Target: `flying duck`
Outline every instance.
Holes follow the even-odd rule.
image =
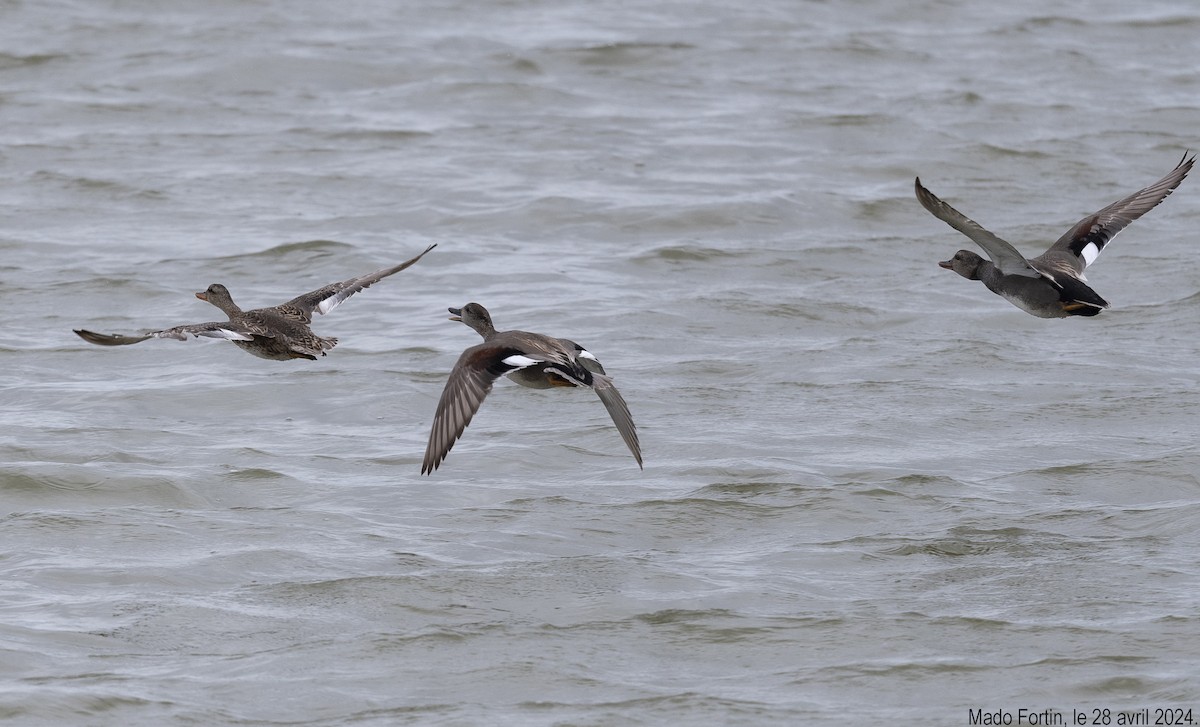
[[[315,360],[337,345],[337,338],[317,336],[309,327],[313,314],[325,314],[359,291],[414,264],[437,245],[433,244],[417,256],[400,264],[365,275],[325,286],[277,306],[244,311],[235,303],[226,287],[216,282],[195,296],[216,306],[228,316],[228,321],[191,324],[135,335],[102,334],[76,328],[74,332],[89,343],[107,346],[132,345],[151,338],[167,338],[186,340],[191,336],[227,339],[254,356],[272,360],[308,359]]]
[[[991,260],[986,260],[970,250],[960,250],[949,260],[938,263],[940,267],[949,269],[970,280],[981,280],[987,288],[1032,315],[1045,318],[1058,318],[1070,316],[1095,316],[1110,305],[1087,284],[1083,271],[1097,258],[1108,242],[1127,226],[1160,203],[1181,183],[1193,166],[1195,155],[1189,158],[1186,153],[1178,165],[1168,174],[1153,184],[1110,205],[1079,221],[1040,256],[1028,260],[1014,247],[959,212],[926,189],[917,177],[915,184],[916,197],[925,209],[978,244]]]
[[[469,303],[460,308],[449,308],[453,321],[461,321],[481,335],[485,342],[465,349],[450,374],[438,404],[422,466],[422,474],[431,474],[444,460],[500,376],[505,375],[522,386],[541,389],[557,387],[588,387],[596,392],[638,464],[642,468],[642,456],[635,426],[625,401],[595,356],[573,341],[518,330],[496,331],[488,311],[478,303]]]

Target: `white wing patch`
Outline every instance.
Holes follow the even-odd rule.
[[[580,349],[577,353],[577,358],[583,358],[598,361],[597,357],[588,351],[584,349]]]
[[[233,341],[250,341],[254,339],[240,332],[219,328],[200,334],[209,337],[220,338]]]
[[[335,308],[342,302],[336,294],[322,300],[317,304],[316,308],[319,313],[323,315]]]
[[[1086,266],[1093,263],[1100,253],[1100,248],[1093,242],[1089,242],[1081,249],[1080,254],[1084,261]]]
[[[541,362],[519,354],[513,354],[503,359],[501,363],[518,368],[524,368]]]

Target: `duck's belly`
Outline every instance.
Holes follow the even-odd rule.
[[[983,280],[988,289],[1007,300],[1013,305],[1034,316],[1042,318],[1060,318],[1068,315],[1062,308],[1060,292],[1041,278],[1030,278],[1021,276],[1009,275],[993,280]]]
[[[1044,318],[1059,318],[1068,316],[1057,299],[1049,300],[1032,300],[1027,297],[1002,293],[1000,295],[1017,307],[1034,316]]]
[[[547,373],[540,368],[532,366],[506,374],[509,379],[525,387],[539,389],[545,389],[559,387],[574,387],[575,384],[559,376]]]
[[[233,343],[243,350],[257,357],[265,359],[283,361],[301,358],[315,360],[314,356],[297,353],[286,345],[274,339],[264,338],[257,338],[251,341],[233,341]]]

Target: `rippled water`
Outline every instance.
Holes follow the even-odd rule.
[[[1032,255],[1084,215],[1161,177],[1197,139],[1200,10],[1187,3],[978,3],[671,3],[453,2],[0,3],[0,303],[7,319],[0,329],[0,716],[14,724],[967,724],[970,711],[1200,708],[1198,357],[1200,294],[1194,251],[1200,201],[1196,178],[1110,244],[1088,278],[1113,307],[1094,320],[1038,320],[934,264],[970,243],[917,205],[912,177]],[[597,399],[586,391],[532,391],[501,381],[440,471],[418,476],[431,416],[450,366],[478,337],[444,312],[473,299],[489,307],[498,324],[577,339],[605,361],[639,423],[647,469],[639,471]],[[320,361],[264,362],[220,341],[158,341],[107,350],[83,343],[70,330],[132,331],[214,318],[192,292],[222,281],[245,307],[267,305],[413,256],[431,242],[435,252],[314,323],[342,343]]]

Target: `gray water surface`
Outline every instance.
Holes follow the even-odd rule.
[[[1200,180],[1194,179],[1119,236],[1087,275],[1112,308],[1094,319],[1038,320],[935,264],[971,243],[916,204],[912,178],[1033,256],[1083,216],[1159,178],[1200,141],[1200,8],[1185,2],[659,2],[108,2],[0,3],[0,610],[0,717],[15,725],[391,725],[968,724],[969,710],[1133,710],[1200,706],[1200,450],[1197,446]],[[639,425],[647,468],[640,472],[596,397],[585,391],[532,391],[501,380],[440,471],[418,475],[436,399],[459,353],[480,339],[445,312],[471,300],[487,305],[499,325],[572,338],[596,353],[616,380]],[[263,306],[409,258],[433,242],[437,250],[313,323],[341,344],[318,362],[257,360],[225,342],[157,340],[110,350],[83,343],[70,329],[128,332],[220,317],[191,293],[221,281],[244,307]]]

